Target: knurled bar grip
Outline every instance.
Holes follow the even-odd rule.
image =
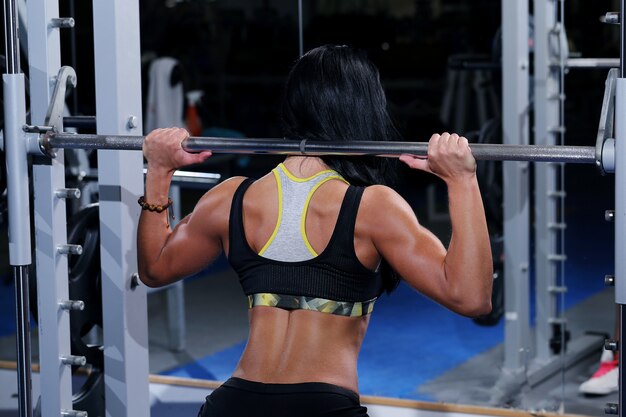
[[[190,137],[182,142],[183,149],[192,152],[207,150],[217,153],[305,155],[365,155],[385,157],[396,157],[403,153],[421,156],[427,155],[428,144],[421,142],[331,141],[302,141],[279,139],[196,137]],[[587,146],[557,146],[486,144],[470,144],[473,155],[478,160],[549,162],[596,164],[595,147]],[[44,136],[44,147],[48,149],[63,148],[80,149],[141,150],[144,136],[93,135],[83,134],[51,133]]]

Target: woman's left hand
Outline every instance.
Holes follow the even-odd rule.
[[[168,172],[172,172],[181,167],[204,162],[206,159],[212,155],[211,151],[204,151],[197,153],[189,153],[182,148],[182,142],[190,136],[186,129],[174,127],[174,128],[157,129],[149,133],[146,137],[143,144],[143,153],[148,163],[149,170],[159,170]]]
[[[429,142],[427,158],[406,154],[401,155],[399,159],[413,169],[419,169],[436,175],[448,183],[465,178],[475,178],[476,170],[476,162],[473,156],[467,138],[454,134],[446,133],[440,134],[433,134]]]

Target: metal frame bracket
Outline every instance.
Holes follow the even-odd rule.
[[[619,70],[615,68],[609,70],[605,84],[605,88],[601,113],[596,142],[596,165],[601,174],[604,175],[615,171],[615,153],[614,126],[616,81],[619,74]]]
[[[35,127],[36,134],[27,134],[28,141],[27,146],[28,153],[36,155],[46,155],[52,158],[56,158],[56,151],[49,146],[48,135],[51,133],[56,133],[63,132],[63,118],[65,107],[65,99],[68,91],[68,87],[75,88],[77,81],[76,72],[72,67],[64,66],[59,69],[55,82],[53,91],[43,127]],[[32,131],[29,126],[25,131]]]

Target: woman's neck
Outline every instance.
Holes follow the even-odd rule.
[[[323,159],[317,157],[297,156],[288,156],[283,163],[288,170],[296,176],[304,178],[311,176],[321,171],[331,169],[321,160]]]

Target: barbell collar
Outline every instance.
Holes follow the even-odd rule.
[[[601,165],[601,173],[615,173],[615,158],[616,160],[615,151],[615,138],[608,138],[604,140],[602,145],[601,160],[597,162]]]
[[[338,155],[396,157],[402,154],[410,154],[418,156],[427,156],[428,143],[422,142],[353,141],[302,141],[279,139],[196,137],[189,137],[180,144],[188,153],[209,150],[215,153],[248,154],[301,155],[309,156]],[[473,156],[479,160],[546,162],[596,164],[595,148],[582,146],[519,145],[497,144],[470,144]],[[57,148],[105,150],[142,150],[144,136],[98,135],[47,132],[42,138],[42,147],[50,152]]]

